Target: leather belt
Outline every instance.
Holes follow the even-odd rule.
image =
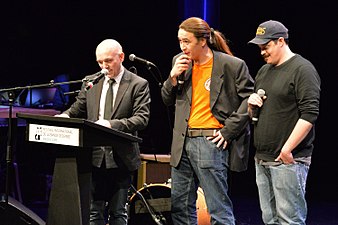
[[[212,135],[220,129],[200,129],[192,128],[188,128],[186,135],[188,137],[200,137],[204,136],[208,137],[209,136],[214,136]]]

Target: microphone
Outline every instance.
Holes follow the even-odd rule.
[[[129,60],[132,61],[137,61],[141,63],[146,64],[148,66],[152,66],[156,67],[153,63],[144,59],[138,57],[133,54],[130,54],[129,56]]]
[[[257,124],[260,111],[261,108],[259,107],[256,107],[252,108],[252,122],[253,124]],[[257,93],[262,99],[265,94],[265,91],[262,89],[258,89]]]
[[[178,94],[181,94],[183,89],[184,82],[184,78],[186,73],[186,71],[183,72],[179,75],[177,80],[178,84],[177,83],[178,87],[177,88]]]
[[[188,69],[181,73],[178,77],[177,81],[178,85],[177,83],[177,88],[178,94],[181,94],[183,89],[184,82],[185,82],[184,80],[187,73],[189,69],[188,67]]]
[[[87,83],[85,89],[87,91],[93,87],[97,82],[110,72],[106,69],[102,69],[102,70],[94,74],[96,76],[93,79],[89,80],[84,80],[88,82]]]

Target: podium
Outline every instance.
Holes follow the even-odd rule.
[[[57,146],[55,165],[54,166],[53,179],[49,201],[47,221],[47,225],[63,225],[68,224],[85,225],[89,225],[90,194],[91,182],[91,148],[95,146],[115,146],[119,149],[124,149],[124,147],[129,146],[134,142],[142,142],[141,138],[122,132],[118,130],[105,127],[84,119],[72,118],[65,118],[43,115],[38,115],[21,113],[17,113],[17,117],[26,120],[27,124],[25,137],[26,141],[40,143],[45,143]]]

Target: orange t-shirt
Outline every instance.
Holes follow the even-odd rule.
[[[194,64],[192,72],[192,102],[190,115],[188,123],[189,128],[221,128],[224,126],[212,115],[210,107],[210,87],[213,58],[211,58],[208,62],[202,65],[198,65]]]

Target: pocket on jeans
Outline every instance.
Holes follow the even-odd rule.
[[[206,168],[210,169],[221,170],[225,168],[228,164],[227,159],[228,151],[225,151],[221,148],[217,147],[215,143],[213,143],[205,138],[205,141],[204,148],[200,148],[199,155],[199,166],[202,168]]]

